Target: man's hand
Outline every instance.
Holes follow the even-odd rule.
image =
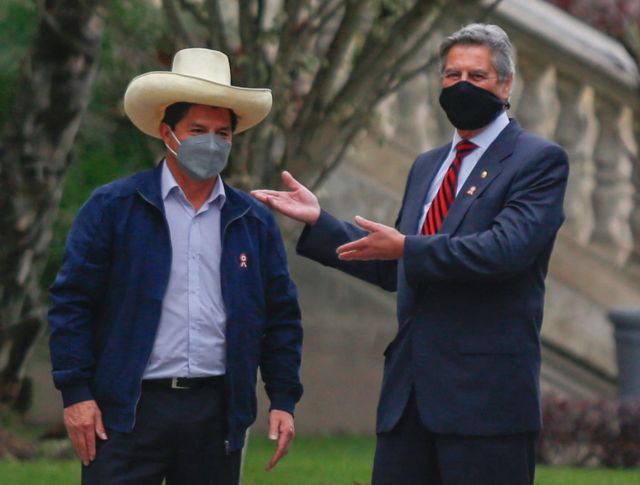
[[[355,220],[356,224],[369,232],[369,235],[357,240],[338,247],[336,250],[339,259],[347,261],[356,260],[395,260],[401,258],[404,254],[404,246],[405,236],[394,228],[368,220],[356,215]]]
[[[277,464],[280,459],[288,453],[289,446],[295,435],[294,423],[294,419],[292,415],[285,411],[277,410],[273,409],[269,414],[269,432],[268,437],[272,440],[277,440],[277,449],[266,467],[266,471],[270,471]]]
[[[96,434],[101,440],[106,440],[107,436],[103,424],[100,410],[94,400],[89,400],[76,403],[64,409],[64,423],[75,450],[84,465],[88,466],[90,462],[94,460],[96,455]]]
[[[282,179],[285,185],[292,190],[288,191],[262,190],[255,190],[251,192],[251,195],[280,213],[293,219],[310,225],[314,225],[320,216],[321,210],[317,197],[308,189],[294,178],[289,172],[285,171],[282,174]]]

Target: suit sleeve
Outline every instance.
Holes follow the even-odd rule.
[[[303,330],[301,324],[301,314],[297,298],[297,290],[289,275],[286,254],[281,236],[274,219],[270,217],[269,237],[267,250],[266,317],[266,325],[260,359],[260,368],[266,391],[271,403],[270,409],[283,410],[293,414],[295,406],[303,392],[299,372],[301,361]]]
[[[100,196],[94,195],[80,210],[74,221],[66,243],[63,263],[50,290],[51,306],[48,315],[50,337],[49,341],[55,386],[62,392],[63,402],[65,407],[80,401],[94,399],[88,384],[95,360],[93,352],[93,328],[94,320],[106,282],[109,269],[109,238],[107,226],[103,220],[104,214]]]
[[[502,209],[494,220],[490,229],[478,233],[461,236],[442,234],[431,236],[407,236],[405,243],[405,272],[408,283],[413,286],[443,281],[499,280],[508,278],[529,268],[543,251],[553,240],[564,219],[563,201],[568,175],[568,162],[566,154],[561,148],[551,144],[521,168],[514,178],[512,188]]]
[[[299,239],[296,250],[301,255],[316,261],[326,266],[332,267],[389,291],[395,291],[397,284],[397,261],[343,261],[337,258],[336,249],[339,246],[366,236],[368,233],[354,225],[337,219],[323,210],[316,224],[312,226],[306,226]]]

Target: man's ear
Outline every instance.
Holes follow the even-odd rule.
[[[512,90],[513,80],[513,74],[509,74],[507,78],[500,84],[499,89],[499,96],[503,101],[508,102],[510,98]]]
[[[164,123],[161,123],[159,129],[160,134],[161,138],[165,144],[169,145],[170,141],[174,141],[172,136],[171,135],[171,131],[172,131],[168,124]]]

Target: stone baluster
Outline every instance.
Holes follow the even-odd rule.
[[[523,87],[516,112],[517,118],[524,128],[548,138],[552,137],[554,133],[559,111],[559,103],[556,92],[556,72],[554,66],[544,65],[529,57],[520,59],[520,79]]]
[[[630,181],[632,165],[631,151],[628,145],[631,126],[633,119],[631,110],[612,101],[596,94],[595,103],[595,111],[599,125],[599,132],[594,153],[596,176],[593,201],[595,224],[591,240],[593,246],[597,249],[604,251],[604,254],[620,265],[624,262],[631,248],[632,240],[629,219],[632,203],[633,188]]]
[[[640,265],[640,110],[636,110],[633,114],[634,118],[633,129],[633,158],[632,183],[634,188],[633,205],[630,220],[631,231],[633,236],[633,250],[630,258],[630,262],[636,265]]]
[[[557,93],[560,104],[560,112],[556,128],[555,139],[567,152],[570,162],[570,174],[565,199],[566,220],[562,230],[581,244],[586,245],[592,233],[594,222],[592,200],[595,183],[595,168],[593,158],[593,152],[597,137],[597,123],[594,112],[594,92],[590,87],[580,84],[574,79],[558,74],[557,85]]]

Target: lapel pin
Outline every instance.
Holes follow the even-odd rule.
[[[482,179],[486,178],[488,176],[488,172],[485,170],[486,171],[482,171],[481,175],[480,175]]]
[[[475,186],[471,186],[466,193],[471,196],[475,194],[476,190],[476,188]]]
[[[248,267],[247,262],[248,264],[248,259],[246,254],[245,253],[241,253],[239,259],[241,268],[246,268]]]

